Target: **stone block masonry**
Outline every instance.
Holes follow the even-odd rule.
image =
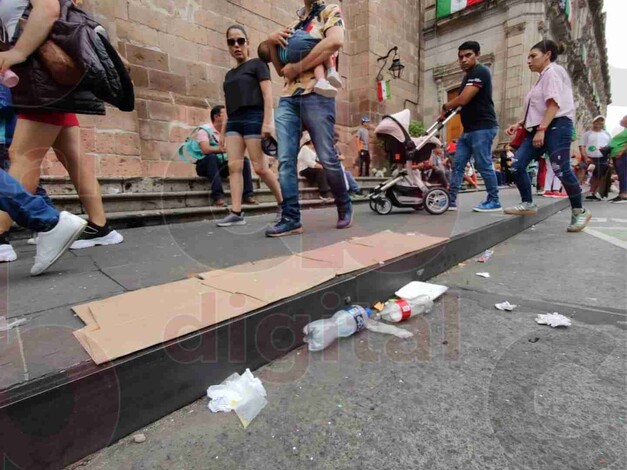
[[[85,0],[82,7],[94,16],[107,30],[113,42],[131,64],[131,73],[136,89],[136,110],[131,113],[123,113],[108,107],[106,116],[79,116],[84,156],[95,159],[98,176],[147,176],[162,177],[191,176],[195,174],[194,166],[177,159],[175,149],[196,125],[209,121],[210,107],[224,102],[222,85],[225,74],[235,64],[226,47],[225,30],[232,24],[241,24],[248,30],[253,52],[269,33],[293,21],[297,10],[304,4],[301,0]],[[337,125],[342,137],[341,147],[347,158],[347,167],[351,167],[357,152],[352,136],[362,115],[369,115],[374,122],[383,114],[402,109],[406,100],[417,101],[420,9],[416,0],[334,0],[341,4],[347,27],[346,42],[340,57],[340,70],[345,86],[337,98]],[[406,65],[404,78],[393,82],[393,100],[382,105],[376,100],[376,58],[395,45],[400,46],[402,62]],[[44,174],[64,175],[65,171],[51,153],[44,168]],[[281,89],[282,79],[273,72],[275,102]]]

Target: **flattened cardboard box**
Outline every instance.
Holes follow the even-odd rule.
[[[258,261],[199,274],[197,278],[151,287],[74,307],[75,312],[87,325],[73,334],[97,364],[103,363],[211,326],[255,310],[318,286],[338,276],[370,267],[431,246],[443,243],[446,239],[421,235],[405,235],[387,231],[339,243],[294,255]]]

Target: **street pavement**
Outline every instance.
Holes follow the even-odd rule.
[[[626,261],[627,207],[595,202],[589,206],[595,214],[591,229],[606,236],[566,233],[570,212],[564,211],[495,247],[493,257],[483,265],[472,258],[432,280],[451,288],[430,314],[413,318],[402,326],[415,332],[415,340],[400,340],[367,331],[343,340],[322,353],[310,353],[303,347],[254,372],[265,383],[269,403],[245,431],[234,414],[211,414],[207,408],[208,399],[202,399],[141,430],[147,441],[136,445],[129,437],[79,463],[89,469],[301,469],[443,469],[581,470],[625,468],[627,460],[626,431]],[[571,318],[574,325],[564,330],[536,324],[536,314],[558,312]],[[507,300],[519,306],[512,312],[498,311],[493,304]],[[489,280],[476,276],[476,272],[490,272]]]

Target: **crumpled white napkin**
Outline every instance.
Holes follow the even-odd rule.
[[[490,274],[487,272],[478,272],[480,273],[476,273],[476,275],[484,278],[490,278]]]
[[[551,314],[538,314],[536,318],[536,323],[543,325],[548,325],[552,327],[558,327],[562,326],[567,327],[573,325],[570,319],[556,312],[555,312]]]
[[[507,301],[504,302],[495,304],[495,306],[498,310],[505,311],[512,311],[518,306],[516,305],[511,304]]]
[[[241,376],[237,373],[231,374],[222,384],[210,386],[207,391],[207,395],[211,400],[208,406],[212,412],[228,412],[235,410],[245,429],[251,422],[267,404],[266,395],[266,391],[260,379],[253,376],[250,370],[248,368]]]

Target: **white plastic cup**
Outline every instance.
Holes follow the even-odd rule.
[[[12,71],[11,70],[7,70],[4,74],[0,74],[0,83],[9,88],[12,88],[16,86],[19,82],[19,77]]]

